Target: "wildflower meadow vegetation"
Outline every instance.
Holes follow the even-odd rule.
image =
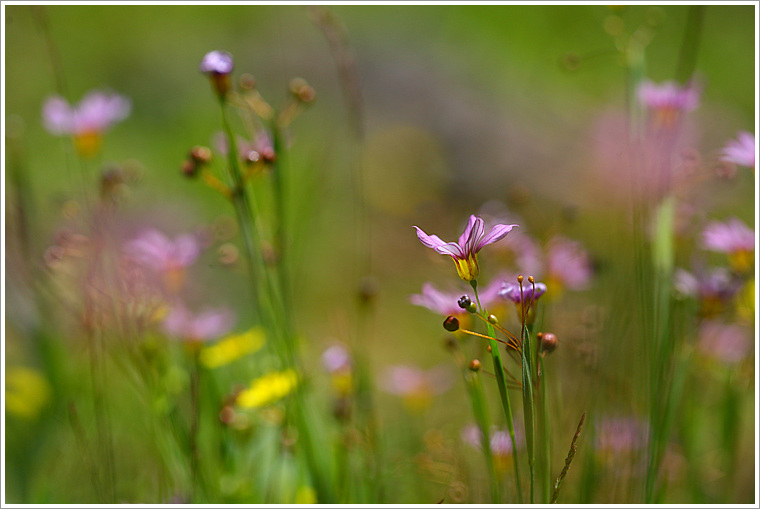
[[[757,3],[674,5],[41,5],[4,1],[4,349],[4,504],[611,504],[757,504],[756,145]]]

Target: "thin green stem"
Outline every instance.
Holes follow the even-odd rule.
[[[490,322],[486,321],[488,337],[490,337],[489,342],[497,384],[507,423],[507,426],[512,446],[515,477],[515,481],[519,503],[523,503],[523,499],[519,473],[519,467],[514,429],[514,424],[506,381],[498,343],[495,338],[495,333],[493,327]],[[480,302],[477,287],[477,280],[470,281],[475,294],[478,310],[481,315],[487,318],[485,311]]]
[[[498,480],[496,472],[495,464],[490,444],[490,433],[483,387],[479,377],[477,373],[472,372],[465,375],[465,379],[468,385],[470,392],[473,409],[473,413],[482,435],[481,445],[489,474],[493,503],[496,504],[500,503],[500,493]]]

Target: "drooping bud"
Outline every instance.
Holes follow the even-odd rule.
[[[469,363],[469,368],[472,372],[476,372],[480,371],[481,367],[481,363],[478,359],[474,359]]]
[[[450,332],[456,332],[459,328],[459,321],[456,317],[452,316],[448,316],[443,323],[443,328]]]
[[[539,339],[542,352],[550,353],[556,349],[558,345],[558,340],[555,334],[551,333],[545,333]]]

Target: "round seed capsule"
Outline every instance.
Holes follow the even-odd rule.
[[[444,330],[445,329],[450,332],[454,332],[458,330],[459,328],[459,322],[457,318],[453,316],[448,316],[443,323]]]
[[[469,369],[474,372],[476,372],[480,371],[481,367],[481,363],[478,359],[474,359],[470,362],[469,367]]]

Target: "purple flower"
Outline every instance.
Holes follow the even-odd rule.
[[[516,304],[520,304],[523,300],[528,303],[535,302],[548,290],[545,284],[538,282],[534,284],[524,283],[521,291],[520,286],[516,284],[504,282],[499,294],[502,299],[510,300]]]
[[[664,112],[672,113],[687,112],[695,109],[699,106],[700,94],[700,90],[694,86],[688,85],[683,87],[673,81],[668,81],[658,85],[651,81],[645,80],[639,86],[637,92],[639,101],[649,109]]]
[[[119,95],[95,91],[87,94],[76,108],[69,105],[65,99],[57,96],[49,98],[43,106],[43,120],[46,128],[53,134],[61,135],[65,134],[78,135],[95,132],[100,133],[106,130],[113,124],[124,119],[130,114],[131,104],[127,98]]]
[[[595,446],[599,451],[615,454],[625,453],[643,448],[646,444],[648,433],[648,428],[646,424],[636,418],[628,417],[605,417],[597,424]]]
[[[57,135],[73,135],[77,150],[84,156],[93,156],[100,148],[102,134],[113,124],[122,120],[129,115],[131,108],[131,102],[126,98],[119,95],[95,91],[87,94],[76,107],[72,107],[66,100],[58,96],[51,97],[44,102],[42,115],[45,128],[51,133]]]
[[[723,155],[722,160],[734,163],[738,165],[755,168],[755,147],[756,143],[755,136],[751,133],[744,131],[739,132],[736,140],[732,140],[727,143],[723,150]]]
[[[210,78],[213,87],[220,99],[224,100],[230,88],[230,75],[234,68],[234,62],[232,56],[227,52],[216,50],[206,54],[199,65],[199,70]]]
[[[705,272],[697,276],[682,269],[677,269],[674,275],[674,283],[676,291],[682,295],[698,298],[701,308],[699,313],[703,316],[713,316],[719,314],[725,306],[738,292],[741,286],[741,282],[735,278],[725,268],[718,268],[709,272]]]
[[[733,218],[724,223],[714,222],[707,225],[702,233],[702,244],[705,249],[726,253],[729,257],[729,261],[733,269],[740,274],[750,271],[754,265],[753,255],[755,248],[755,231],[747,226],[737,218]]]
[[[489,431],[490,438],[489,443],[491,451],[497,461],[497,466],[503,469],[507,464],[503,461],[512,455],[512,442],[508,432],[505,430],[492,427]],[[482,448],[483,435],[479,427],[473,424],[465,426],[462,430],[461,435],[462,440],[469,445],[479,450]],[[516,430],[516,435],[520,435],[519,430]]]
[[[208,53],[204,56],[199,66],[200,72],[205,73],[223,75],[230,74],[234,68],[234,63],[232,55],[227,52],[219,50],[215,50]]]
[[[424,245],[433,249],[438,253],[451,256],[455,263],[458,274],[464,281],[475,281],[479,275],[479,269],[477,261],[477,253],[485,246],[503,239],[516,225],[496,224],[487,234],[485,231],[484,220],[471,214],[467,226],[456,242],[445,243],[437,235],[428,235],[415,225],[418,237]]]
[[[180,268],[191,266],[200,254],[200,246],[195,236],[189,234],[181,235],[172,240],[156,229],[148,229],[139,235],[127,245],[127,253],[143,265],[157,272],[165,272]]]
[[[350,354],[344,346],[339,344],[335,344],[324,351],[321,358],[323,366],[331,374],[350,371],[352,363]]]
[[[547,247],[548,255],[547,268],[548,276],[552,282],[573,290],[583,289],[588,283],[592,274],[591,264],[587,252],[581,248],[580,243],[558,236],[550,241]]]
[[[460,307],[457,302],[462,295],[466,294],[466,290],[455,293],[446,293],[439,290],[430,283],[424,283],[422,289],[421,294],[410,295],[410,302],[415,305],[427,308],[431,311],[445,316],[465,313],[466,311]],[[499,292],[503,284],[502,278],[496,278],[479,292],[479,296],[481,304],[484,308],[488,308],[492,304],[496,302]]]
[[[178,236],[174,241],[170,239],[158,230],[150,229],[140,234],[126,246],[126,254],[138,263],[160,275],[163,279],[168,290],[174,293],[182,286],[186,267],[191,266],[200,254],[200,248],[198,240],[192,235],[187,234]]]
[[[233,324],[233,315],[229,310],[225,309],[208,310],[194,315],[181,304],[177,304],[169,312],[163,323],[164,331],[168,334],[189,342],[196,342],[209,341],[217,338],[230,330]]]
[[[752,337],[750,332],[746,328],[736,325],[721,323],[713,321],[704,321],[700,327],[698,348],[704,353],[717,359],[727,364],[734,364],[746,358],[752,352]]]
[[[441,394],[449,389],[452,384],[452,379],[447,368],[439,366],[426,371],[413,366],[398,365],[388,368],[380,379],[380,387],[388,393],[402,397],[407,405],[414,409],[425,408],[429,403],[433,396]]]

